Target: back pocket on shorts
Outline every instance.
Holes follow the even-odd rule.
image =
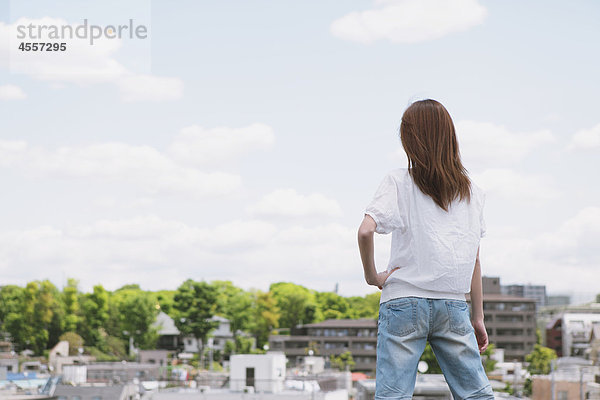
[[[468,304],[464,301],[455,300],[447,300],[446,305],[448,310],[449,318],[449,327],[451,331],[459,335],[465,335],[473,331],[473,328],[470,321],[470,316]]]
[[[417,319],[417,310],[416,303],[414,300],[407,298],[397,300],[392,300],[387,306],[387,327],[390,334],[398,336],[405,336],[416,331]]]

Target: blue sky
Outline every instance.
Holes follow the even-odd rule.
[[[600,193],[597,182],[600,129],[596,98],[600,85],[597,73],[600,5],[593,1],[557,2],[396,0],[328,2],[254,1],[133,1],[126,10],[116,2],[89,2],[85,8],[68,1],[3,2],[0,11],[0,179],[4,188],[0,235],[0,275],[4,284],[48,278],[60,286],[66,277],[78,278],[84,291],[99,282],[112,289],[134,281],[149,289],[174,288],[185,279],[229,279],[239,286],[266,289],[271,282],[290,280],[318,290],[332,290],[337,282],[343,295],[364,294],[373,291],[363,281],[355,234],[365,207],[385,173],[406,163],[396,134],[402,112],[411,101],[430,97],[442,101],[454,118],[465,164],[474,180],[488,192],[485,212],[488,234],[480,246],[484,274],[500,276],[504,283],[546,284],[550,293],[571,294],[583,302],[598,293],[600,222]],[[26,59],[25,71],[14,67],[19,58],[10,37],[19,18],[79,24],[86,18],[98,24],[122,23],[131,18],[150,27],[148,40],[101,40],[93,46],[69,41],[68,54]],[[389,237],[377,237],[377,265],[386,267]]]

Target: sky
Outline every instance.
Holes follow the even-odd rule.
[[[483,275],[501,277],[501,283],[546,285],[548,294],[568,294],[575,302],[590,301],[600,290],[600,188],[600,116],[598,112],[600,4],[594,1],[363,0],[341,1],[118,1],[17,0],[0,2],[0,183],[2,189],[0,217],[0,284],[21,284],[47,278],[61,288],[69,277],[78,279],[83,292],[100,283],[111,290],[132,282],[148,290],[175,289],[185,280],[230,280],[239,287],[266,290],[272,282],[291,281],[319,291],[339,290],[341,295],[363,295],[377,290],[365,284],[355,236],[366,207],[385,173],[407,165],[397,134],[402,113],[412,101],[433,97],[444,104],[454,119],[463,161],[472,179],[486,191],[485,218],[487,229],[480,251]],[[48,28],[41,38],[16,36],[18,26],[82,26],[84,22],[101,27],[132,23],[147,28],[147,37],[97,38],[51,38]],[[65,52],[25,52],[17,49],[20,42],[66,42]],[[390,236],[376,235],[376,266],[386,269]]]

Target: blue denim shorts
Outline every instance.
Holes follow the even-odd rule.
[[[394,299],[381,304],[378,323],[377,359],[376,374],[376,390],[375,399],[412,399],[416,379],[418,363],[427,341],[429,341],[455,400],[466,399],[495,399],[482,364],[473,328],[470,321],[469,308],[466,301],[407,297]]]

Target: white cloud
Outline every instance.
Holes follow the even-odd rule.
[[[239,128],[220,127],[208,129],[195,125],[184,128],[169,147],[168,151],[173,158],[190,165],[204,165],[217,163],[230,160],[252,151],[268,149],[272,146],[275,137],[272,128],[264,124],[256,123],[245,127]]]
[[[99,38],[90,46],[89,39],[67,38],[61,39],[67,46],[65,52],[41,51],[22,52],[18,49],[17,26],[21,25],[48,26],[62,26],[69,25],[75,29],[79,24],[69,24],[65,19],[46,17],[36,19],[20,18],[10,25],[0,21],[0,66],[7,68],[13,73],[19,73],[29,75],[36,79],[48,82],[56,88],[65,83],[71,83],[83,86],[111,83],[117,85],[122,101],[167,101],[181,98],[183,91],[183,83],[179,78],[137,74],[129,70],[116,59],[116,52],[122,48],[122,41],[118,39]],[[48,38],[48,30],[44,30],[38,41],[57,42]]]
[[[597,249],[597,244],[600,240],[600,207],[589,207],[581,210],[573,217],[557,225],[556,229],[537,235],[532,235],[520,228],[514,227],[496,227],[488,230],[488,235],[482,241],[482,271],[487,276],[501,276],[504,284],[513,283],[545,284],[550,294],[565,293],[574,295],[577,301],[589,301],[590,297],[598,292],[597,281],[598,274],[597,269],[600,259]]]
[[[543,233],[539,238],[536,244],[536,256],[561,262],[567,265],[575,265],[579,264],[596,265],[600,264],[600,252],[598,252],[598,243],[600,243],[600,207],[588,207],[581,210],[573,217],[564,222],[560,227],[553,232]]]
[[[117,80],[117,85],[119,89],[122,100],[127,102],[144,101],[164,101],[177,100],[183,96],[183,90],[184,86],[182,81],[178,78],[166,77],[161,77],[150,75],[135,75],[131,74],[122,77]]]
[[[336,200],[328,198],[320,193],[313,193],[309,195],[302,195],[298,193],[293,189],[278,189],[266,195],[255,205],[248,207],[248,211],[253,214],[269,217],[284,217],[333,216],[333,217],[342,215],[341,208]]]
[[[555,187],[554,181],[550,176],[542,175],[536,175],[519,173],[511,169],[488,169],[478,174],[473,174],[474,181],[478,184],[491,196],[498,195],[504,198],[519,201],[530,201],[549,200],[558,197],[559,193]]]
[[[19,86],[9,84],[0,86],[0,100],[21,100],[27,97],[25,93]]]
[[[512,132],[500,125],[484,122],[463,120],[455,124],[462,158],[467,166],[488,167],[509,166],[522,159],[528,154],[545,144],[556,142],[555,136],[548,130],[540,130],[532,132]]]
[[[301,227],[278,228],[261,220],[230,221],[213,227],[195,227],[182,222],[150,215],[120,220],[102,220],[90,224],[61,227],[42,226],[25,230],[0,232],[0,271],[6,282],[24,283],[33,278],[40,279],[48,277],[54,280],[61,275],[79,278],[85,290],[100,282],[111,290],[128,282],[135,282],[148,289],[174,288],[187,278],[202,279],[230,279],[240,286],[266,288],[270,282],[289,280],[324,290],[331,290],[336,282],[358,282],[363,290],[368,288],[362,282],[362,273],[356,247],[356,230],[334,224],[309,228]],[[320,237],[318,243],[314,243],[313,237]]]
[[[589,129],[583,129],[575,133],[572,138],[568,147],[570,150],[577,149],[591,149],[600,148],[600,123]]]
[[[334,21],[331,25],[330,29],[333,35],[343,39],[364,43],[371,43],[378,40],[388,40],[395,43],[414,43],[437,39],[452,33],[466,30],[483,23],[488,11],[476,0],[386,0],[376,2],[380,7],[360,12],[353,12]]]
[[[122,143],[104,143],[80,147],[61,147],[55,150],[49,150],[39,147],[33,147],[22,141],[0,141],[0,165],[21,169],[33,177],[54,176],[79,177],[93,177],[125,182],[141,187],[150,193],[163,192],[186,192],[199,196],[228,194],[238,189],[240,185],[240,176],[221,172],[206,172],[180,165],[154,148],[147,146],[135,146]]]
[[[243,152],[247,152],[273,140],[273,133],[270,127],[260,124],[255,124],[244,128],[234,129],[225,127],[202,132],[209,133],[190,145],[190,150],[197,150],[198,154],[183,151],[181,136],[176,138],[170,148],[171,152],[162,152],[150,146],[133,145],[116,142],[101,143],[78,147],[72,146],[65,146],[54,149],[33,146],[24,141],[0,141],[0,166],[18,169],[33,177],[59,176],[74,177],[88,177],[126,183],[139,187],[151,194],[159,192],[183,192],[198,196],[222,195],[232,193],[241,186],[240,176],[229,173],[202,170],[197,167],[182,163],[180,159],[194,156],[200,161],[216,163],[233,158]],[[190,140],[198,138],[192,136]]]

